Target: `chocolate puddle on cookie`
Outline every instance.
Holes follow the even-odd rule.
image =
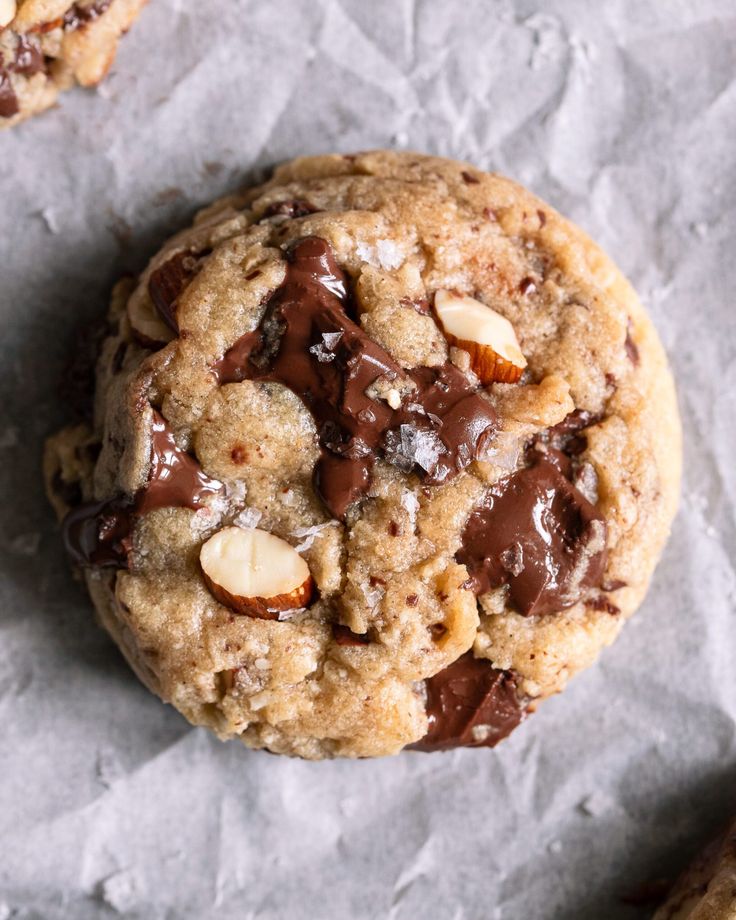
[[[222,484],[206,475],[194,458],[178,447],[165,419],[153,409],[153,421],[151,431],[151,467],[148,482],[139,490],[134,499],[119,497],[107,501],[86,503],[69,511],[62,523],[62,534],[66,550],[73,561],[80,565],[127,567],[127,556],[130,549],[130,536],[136,516],[164,507],[185,507],[196,511],[210,497],[221,492]]]
[[[221,385],[250,379],[280,382],[299,395],[315,419],[322,453],[314,472],[315,489],[335,518],[343,519],[349,506],[368,492],[374,460],[381,458],[407,472],[415,471],[427,484],[445,483],[481,455],[496,431],[496,411],[452,364],[405,371],[348,316],[348,285],[327,241],[306,236],[288,251],[286,277],[270,298],[258,329],[241,337],[211,369]]]
[[[597,508],[573,483],[576,456],[584,447],[578,431],[593,421],[592,414],[576,412],[548,432],[545,440],[532,446],[527,454],[528,466],[496,482],[468,519],[456,559],[468,567],[471,588],[479,595],[506,584],[514,607],[524,615],[546,615],[573,605],[589,590],[601,585],[607,558],[607,529],[604,517]]]

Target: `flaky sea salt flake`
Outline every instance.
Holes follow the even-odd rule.
[[[380,267],[386,270],[393,270],[398,268],[403,264],[404,260],[403,254],[399,248],[394,242],[384,239],[379,239],[376,244],[376,253]]]
[[[402,493],[400,500],[401,505],[408,513],[412,527],[416,521],[416,517],[419,507],[419,502],[416,496],[413,492],[407,490]]]
[[[313,544],[316,538],[327,528],[339,523],[335,520],[331,520],[326,522],[308,527],[298,528],[292,532],[292,536],[305,539],[293,548],[298,552],[302,552],[310,548]]]
[[[252,529],[257,527],[262,517],[262,512],[256,508],[250,507],[244,507],[233,520],[233,524],[245,529]]]
[[[440,455],[445,452],[445,447],[435,432],[419,430],[409,425],[401,425],[400,429],[401,441],[401,452],[406,458],[411,460],[427,472],[431,472],[436,466]]]

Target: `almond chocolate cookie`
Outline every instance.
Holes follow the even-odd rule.
[[[104,77],[113,60],[119,39],[135,19],[146,0],[9,0],[0,0],[0,128],[10,126],[52,106],[60,92],[76,82],[84,86],[94,86]]]
[[[192,721],[255,748],[310,758],[374,755],[495,744],[609,644],[641,601],[672,522],[680,474],[680,432],[673,385],[659,339],[632,289],[613,264],[581,231],[511,180],[444,159],[382,151],[299,159],[280,167],[269,182],[211,205],[156,255],[138,280],[117,286],[97,364],[93,422],[62,431],[48,442],[45,474],[70,556],[82,572],[101,620],[144,683]]]
[[[655,913],[653,920],[734,920],[736,916],[736,823],[732,825],[707,846],[676,882],[665,902]]]

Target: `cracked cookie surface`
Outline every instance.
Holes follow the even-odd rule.
[[[9,127],[52,106],[61,92],[76,83],[87,87],[96,85],[103,79],[113,61],[119,39],[135,20],[146,0],[0,0],[0,128]]]
[[[63,431],[49,441],[45,464],[49,492],[101,619],[144,683],[193,721],[253,746],[309,758],[386,755],[412,744],[424,750],[496,743],[611,642],[643,597],[675,511],[680,473],[680,432],[673,386],[657,335],[629,284],[606,256],[579,230],[516,183],[461,163],[414,154],[381,152],[299,159],[278,168],[269,182],[214,203],[161,250],[136,282],[123,282],[115,291],[97,368],[93,422]],[[226,528],[266,531],[306,560],[313,585],[303,608],[227,601],[233,591],[215,589],[199,558],[204,544]],[[508,383],[478,378],[505,360],[477,365],[475,345],[449,335],[435,304],[439,294],[509,320],[524,359]]]

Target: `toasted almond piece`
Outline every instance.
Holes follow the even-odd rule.
[[[522,353],[512,324],[504,317],[491,308],[469,296],[457,294],[446,290],[440,290],[435,293],[434,304],[436,314],[449,343],[470,353],[471,368],[485,386],[493,382],[513,383],[519,380],[527,363]]]
[[[147,348],[158,349],[173,339],[174,334],[158,315],[149,299],[150,298],[134,295],[130,299],[127,306],[128,317],[136,340],[143,346]]]
[[[289,543],[266,531],[257,528],[247,529],[231,525],[215,533],[200,549],[200,562],[205,581],[210,591],[217,600],[237,613],[265,619],[277,619],[280,612],[307,606],[314,593],[314,584],[307,563]]]
[[[0,28],[3,28],[9,24],[15,17],[17,10],[16,0],[0,0]]]

